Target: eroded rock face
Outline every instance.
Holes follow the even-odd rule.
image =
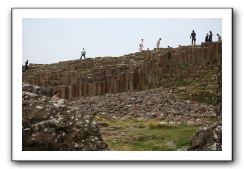
[[[199,128],[197,132],[193,137],[191,141],[191,144],[188,150],[193,151],[222,151],[222,64],[220,59],[220,61],[218,64],[218,68],[216,77],[217,79],[218,87],[216,93],[217,101],[215,107],[216,116],[218,117],[217,122],[215,122],[215,124],[211,126],[203,126]]]
[[[22,87],[23,91],[25,91],[33,93],[40,95],[50,96],[51,97],[53,93],[53,89],[50,87],[45,87],[33,85],[26,83],[22,83]]]
[[[190,151],[221,151],[222,149],[222,125],[221,123],[217,123],[211,126],[204,126],[200,127],[196,133],[193,137],[191,141],[190,147],[187,149]]]
[[[155,88],[162,86],[167,87],[171,87],[174,85],[181,85],[185,78],[195,78],[202,71],[212,69],[215,63],[219,58],[219,48],[222,44],[218,42],[214,42],[212,43],[203,43],[199,46],[187,46],[176,48],[163,48],[159,50],[153,50],[134,53],[118,57],[100,57],[81,60],[66,61],[53,64],[30,64],[29,69],[23,73],[23,81],[32,84],[51,87],[55,90],[60,90],[62,98],[69,99],[77,98],[85,96],[99,96],[108,93],[112,93],[112,94],[131,91],[140,91]]]
[[[71,151],[75,150],[79,151],[84,150],[88,151],[99,150],[108,150],[106,145],[103,141],[100,133],[96,123],[93,119],[94,114],[87,114],[83,113],[79,110],[71,106],[68,106],[63,102],[54,103],[50,102],[50,97],[45,96],[41,96],[37,94],[25,91],[23,91],[22,96],[22,105],[23,109],[22,116],[22,132],[23,150],[26,151]]]

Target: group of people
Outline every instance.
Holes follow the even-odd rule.
[[[205,42],[212,42],[212,40],[213,34],[211,30],[210,29],[209,34],[208,32],[205,38]],[[192,32],[190,36],[190,38],[192,41],[192,45],[196,45],[196,33],[193,29]],[[141,39],[141,42],[139,44],[139,52],[143,51],[144,47],[144,39]],[[86,58],[86,52],[84,48],[82,49],[84,50],[82,50],[80,59],[82,59],[83,56],[85,60]],[[159,49],[161,40],[163,39],[159,38],[156,43],[156,49]],[[222,40],[221,36],[217,33],[219,43],[220,42],[222,41]],[[148,49],[149,51],[149,48]]]
[[[207,33],[205,38],[205,42],[212,42],[212,35],[213,37],[212,31],[209,31],[209,33]],[[218,42],[221,42],[222,40],[222,38],[218,33],[216,34],[218,38]]]
[[[196,45],[196,33],[193,29],[192,32],[190,36],[191,42],[192,40],[191,44],[193,45]],[[213,34],[211,30],[210,29],[209,34],[208,32],[205,38],[205,42],[212,42],[212,40]],[[144,39],[141,39],[141,42],[139,44],[139,52],[143,51],[144,47],[143,42],[144,44]],[[160,37],[157,41],[156,45],[156,49],[159,49],[160,45],[161,38]],[[221,36],[217,33],[218,41],[221,42],[222,40]],[[149,48],[148,49],[149,51]]]
[[[139,45],[139,52],[143,51],[144,45],[143,46],[144,39],[141,39],[141,41]],[[161,40],[161,39],[160,37],[157,41],[156,45],[156,49],[159,49]],[[149,48],[148,49],[149,51]]]
[[[212,37],[213,35],[211,31],[210,30],[209,34],[207,33],[205,38],[205,42],[212,42]],[[221,42],[222,41],[222,37],[217,33],[218,41]]]
[[[205,42],[212,42],[212,40],[213,34],[211,30],[210,29],[209,33],[207,33],[205,38]],[[194,30],[192,30],[192,32],[190,36],[190,39],[192,39],[192,45],[196,45],[196,34]],[[222,40],[221,36],[217,33],[218,41],[221,42]]]
[[[209,31],[209,33],[207,33],[205,38],[205,42],[212,42],[212,35],[213,37],[212,31]]]

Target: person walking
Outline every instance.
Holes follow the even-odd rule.
[[[156,48],[158,51],[160,44],[161,38],[159,38],[156,44]]]
[[[139,52],[141,52],[142,51],[144,47],[143,43],[144,39],[141,39],[141,41],[139,45]]]
[[[212,42],[212,37],[213,35],[211,29],[209,32],[209,42]]]
[[[82,50],[80,59],[82,59],[83,56],[84,58],[85,59],[86,59],[86,55],[85,57],[86,53],[86,52],[84,48],[82,49],[84,50]]]
[[[192,32],[190,36],[190,39],[192,39],[192,45],[196,45],[196,34],[194,30],[192,30]]]
[[[218,42],[222,42],[222,37],[217,33],[218,38]]]

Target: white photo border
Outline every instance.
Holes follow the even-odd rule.
[[[12,31],[12,42],[11,46],[12,62],[12,150],[11,157],[13,161],[232,161],[233,156],[232,133],[232,60],[232,22],[233,8],[227,8],[207,9],[199,8],[171,8],[173,9],[165,8],[66,8],[68,9],[60,8],[47,9],[43,8],[12,8],[11,12],[12,16],[12,23],[11,27]],[[22,151],[22,18],[222,18],[222,37],[224,40],[222,43],[222,112],[222,151]]]

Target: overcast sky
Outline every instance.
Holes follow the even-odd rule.
[[[190,45],[191,43],[190,35],[193,29],[194,29],[196,33],[197,45],[204,41],[206,35],[211,29],[214,35],[213,40],[217,40],[216,34],[218,33],[222,35],[222,23],[221,19],[206,18],[196,19],[125,19],[35,19],[37,18],[31,19],[27,18],[23,20],[22,30],[23,46],[22,60],[23,64],[28,59],[30,63],[53,63],[61,61],[79,59],[82,48],[85,48],[87,53],[86,57],[90,58],[108,56],[119,56],[138,51],[138,46],[142,37],[144,40],[144,45],[145,49],[152,49],[154,48],[159,37],[161,37],[161,47],[166,47],[169,45],[176,48],[179,45]]]

